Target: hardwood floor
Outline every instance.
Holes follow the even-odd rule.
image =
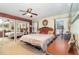
[[[70,49],[68,47],[68,43],[67,45],[68,41],[60,38],[62,37],[60,35],[54,42],[50,44],[48,48],[48,52],[49,52],[56,55],[77,55],[77,52],[75,48],[71,50],[70,54],[68,51]]]

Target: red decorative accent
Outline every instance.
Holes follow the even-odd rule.
[[[47,27],[43,27],[39,29],[37,30],[39,30],[41,34],[48,34],[48,31],[55,31],[51,28]]]

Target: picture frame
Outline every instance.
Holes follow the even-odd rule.
[[[46,19],[44,19],[42,23],[44,27],[45,25],[45,28],[48,24],[48,20]]]

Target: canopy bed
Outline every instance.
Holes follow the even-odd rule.
[[[18,31],[18,27],[21,27],[17,25],[17,22],[21,22],[22,24],[22,21],[25,22],[29,23],[27,24],[28,30],[27,29],[28,33],[31,33],[32,31],[32,27],[29,26],[32,26],[32,20],[31,20],[17,16],[9,14],[2,12],[0,12],[0,18],[4,20],[3,21],[7,22],[11,21],[9,25],[10,25],[9,27],[11,28],[8,28],[9,30],[10,31],[2,30],[3,31],[0,36],[2,36],[3,39],[5,36],[6,36],[10,38],[14,37],[15,42],[17,40],[17,36],[22,36],[23,34],[27,34],[26,31],[26,29],[24,28],[20,28],[20,31]],[[4,25],[3,27],[5,28]],[[24,23],[23,22],[23,24],[24,24]],[[13,25],[11,25],[11,24],[12,24]],[[6,25],[6,27],[7,27],[7,26]]]

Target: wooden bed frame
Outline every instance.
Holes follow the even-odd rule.
[[[54,29],[49,27],[43,27],[38,29],[38,33],[45,34],[54,34]]]

